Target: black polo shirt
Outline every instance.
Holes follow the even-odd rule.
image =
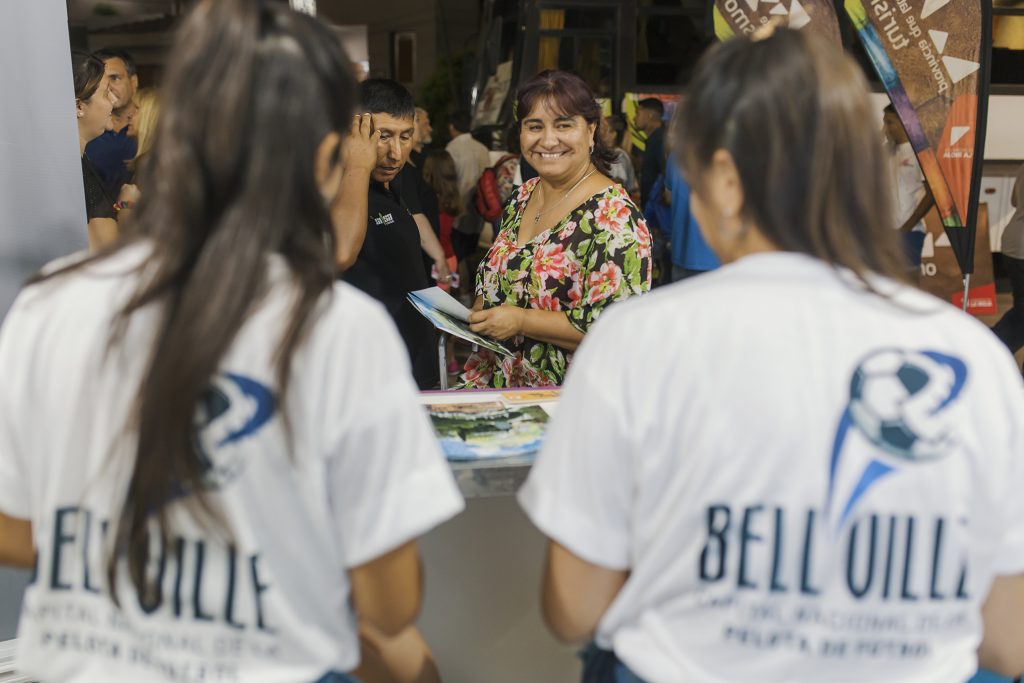
[[[423,261],[419,233],[408,206],[402,199],[401,174],[390,182],[390,189],[371,179],[368,197],[368,225],[363,245],[355,263],[343,275],[344,280],[380,301],[394,320],[409,352],[417,384],[423,389],[435,387],[439,381],[439,369],[436,346],[437,339],[434,328],[407,300],[406,296],[409,292],[430,286]]]

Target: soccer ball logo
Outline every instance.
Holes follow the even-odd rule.
[[[958,382],[953,368],[921,352],[887,349],[872,354],[862,361],[854,373],[850,385],[849,414],[854,425],[873,444],[892,456],[905,460],[931,460],[947,455],[951,445],[951,422],[942,412],[954,395]]]
[[[206,488],[214,490],[221,489],[241,475],[245,462],[246,448],[238,444],[257,433],[275,414],[275,400],[270,389],[250,378],[231,373],[214,376],[201,398],[194,417],[196,446],[204,472],[203,479]]]

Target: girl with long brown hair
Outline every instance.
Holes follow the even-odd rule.
[[[691,204],[707,240],[724,267],[612,310],[586,338],[572,369],[555,418],[519,501],[550,541],[542,597],[546,621],[559,639],[592,643],[584,680],[617,683],[849,681],[964,681],[982,664],[1014,677],[1023,670],[1024,560],[1024,397],[1014,361],[988,330],[957,309],[901,282],[904,269],[866,83],[854,61],[812,34],[781,29],[765,39],[735,38],[708,51],[687,90],[677,159],[693,189]]]
[[[459,193],[457,172],[454,161],[450,154],[444,150],[431,150],[425,157],[422,171],[424,180],[437,195],[439,210],[439,238],[446,257],[451,260],[456,258],[452,243],[452,232],[454,220],[462,210],[462,199]],[[455,267],[450,263],[450,270]]]
[[[375,139],[355,122],[355,83],[335,35],[317,20],[276,3],[208,0],[198,3],[177,32],[161,98],[164,105],[154,145],[140,171],[141,194],[130,232],[98,255],[56,265],[23,292],[4,323],[0,342],[0,562],[36,567],[36,580],[26,593],[19,628],[17,669],[34,679],[52,681],[159,681],[208,680],[345,681],[360,662],[356,618],[387,635],[399,633],[414,620],[423,591],[415,537],[460,510],[462,502],[426,418],[416,404],[404,348],[380,306],[335,278],[330,207],[347,166],[374,156]]]

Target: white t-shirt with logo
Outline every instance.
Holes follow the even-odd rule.
[[[587,562],[631,574],[598,626],[596,639],[648,683],[843,681],[963,683],[974,671],[981,630],[979,610],[995,575],[1024,573],[1024,389],[1012,358],[987,328],[934,297],[881,280],[875,284],[894,295],[890,301],[864,291],[819,260],[791,253],[750,255],[729,266],[616,308],[588,336],[577,356],[540,456],[519,497],[523,508],[542,531]]]
[[[270,259],[268,294],[243,326],[197,410],[200,450],[207,461],[209,499],[223,512],[231,538],[205,530],[180,503],[171,504],[172,539],[164,549],[154,538],[150,570],[162,588],[162,605],[138,598],[125,573],[118,583],[121,611],[106,594],[104,536],[113,533],[134,455],[133,438],[121,438],[144,370],[157,316],[152,306],[134,315],[121,345],[108,350],[110,322],[133,291],[147,246],[135,245],[106,260],[25,290],[9,313],[0,337],[0,512],[32,521],[38,557],[35,579],[26,594],[19,626],[17,668],[41,681],[176,681],[313,682],[333,671],[346,672],[358,665],[359,648],[346,571],[383,555],[459,512],[464,505],[425,415],[415,401],[407,354],[381,306],[346,284],[336,284],[295,358],[286,402],[291,425],[291,448],[275,398],[275,352],[288,317],[293,290],[284,260]]]
[[[908,142],[896,145],[889,144],[890,159],[896,214],[896,228],[902,226],[913,214],[925,193],[925,181],[917,158],[911,144]],[[911,232],[924,232],[926,228],[923,219],[911,228]]]

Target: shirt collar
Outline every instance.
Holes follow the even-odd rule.
[[[405,167],[388,183],[389,187],[383,183],[375,180],[371,177],[370,182],[370,189],[376,192],[392,196],[396,201],[400,195],[402,186],[401,181]]]

